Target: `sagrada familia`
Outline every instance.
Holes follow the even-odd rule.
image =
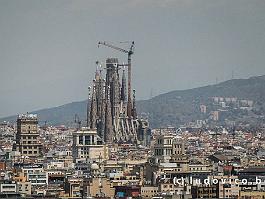
[[[98,135],[105,143],[129,143],[140,144],[146,146],[150,140],[150,128],[147,120],[138,118],[136,110],[135,91],[134,89],[131,101],[130,81],[126,81],[125,65],[119,63],[117,58],[109,58],[106,60],[105,79],[103,77],[103,72],[101,67],[97,68],[93,82],[93,85],[89,89],[89,97],[87,109],[87,125],[92,129],[97,129]],[[130,88],[128,90],[126,85]],[[122,76],[120,80],[120,75]]]

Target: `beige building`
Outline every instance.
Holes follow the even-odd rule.
[[[154,186],[142,186],[141,189],[141,197],[144,199],[148,199],[153,197],[159,194],[158,187]]]
[[[220,198],[232,198],[238,196],[239,194],[240,189],[239,184],[238,176],[215,176],[212,178],[217,179],[218,179],[219,183],[218,182],[219,189],[218,187],[219,193],[220,194],[218,194]]]
[[[37,115],[33,114],[22,114],[18,116],[17,121],[17,129],[16,142],[14,146],[14,151],[19,151],[23,157],[27,156],[31,158],[35,158],[40,156],[41,154],[42,156],[42,146],[38,139],[39,135],[38,130],[38,124]]]
[[[183,140],[179,139],[173,139],[172,146],[172,153],[171,157],[170,162],[176,163],[179,168],[180,166],[180,170],[177,171],[185,172],[189,170],[188,168],[189,164],[188,156],[186,154],[185,148]]]
[[[212,118],[214,121],[218,121],[219,119],[219,111],[212,111],[211,114],[212,114]]]
[[[83,127],[79,130],[73,133],[73,143],[72,152],[74,160],[79,159],[88,159],[94,161],[98,161],[100,162],[108,159],[108,149],[107,145],[103,144],[97,134],[97,131]]]
[[[81,178],[69,178],[67,184],[69,184],[69,196],[72,197],[81,197],[81,190],[83,189],[82,185],[83,187],[83,179]]]
[[[31,194],[31,182],[27,181],[27,176],[23,174],[25,173],[19,172],[18,174],[13,177],[13,179],[16,183],[18,188],[18,192],[24,196],[32,195]]]
[[[24,196],[28,196],[31,195],[31,182],[25,182],[27,181],[23,182],[23,181],[21,182],[17,182],[18,190],[18,192]]]
[[[210,173],[213,169],[213,166],[209,164],[189,164],[189,170],[193,173],[208,172]]]
[[[251,190],[253,191],[240,191],[240,197],[238,198],[243,199],[264,199],[265,197],[265,192],[259,191],[255,191]]]
[[[175,135],[159,135],[158,137],[157,135],[156,141],[154,145],[154,153],[155,158],[157,158],[159,162],[169,162],[170,158],[171,160],[172,151],[172,147],[174,136]]]
[[[96,197],[101,196],[113,198],[115,195],[115,188],[113,187],[112,186],[110,182],[107,178],[93,178],[87,187],[87,195],[91,197]]]
[[[206,114],[207,112],[207,106],[205,105],[200,105],[200,109],[201,113],[202,113]]]

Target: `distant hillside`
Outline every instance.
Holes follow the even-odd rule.
[[[236,97],[240,99],[246,99],[254,101],[253,117],[265,115],[265,76],[261,76],[257,77],[253,77],[248,79],[235,79],[226,81],[215,85],[211,85],[192,89],[174,91],[159,95],[151,99],[139,101],[137,103],[138,115],[147,116],[152,127],[157,127],[170,125],[177,126],[181,124],[193,121],[197,119],[205,119],[209,115],[202,115],[199,108],[201,104],[205,104],[209,109],[213,109],[214,107],[210,101],[212,97],[216,96],[223,97]],[[73,125],[74,115],[77,113],[81,119],[85,122],[87,101],[81,101],[79,102],[74,102],[57,107],[34,111],[38,116],[40,121],[46,121],[50,125],[58,125],[62,124],[69,125]],[[0,119],[0,121],[16,121],[16,116],[9,117]],[[235,114],[230,117],[240,117],[241,113],[239,114]]]
[[[85,101],[81,101],[79,102],[74,102],[67,104],[65,104],[61,106],[49,108],[31,112],[31,113],[38,114],[38,117],[40,125],[44,124],[46,120],[48,125],[74,125],[74,117],[77,113],[80,118],[80,120],[84,120],[81,122],[85,122],[87,102]],[[11,117],[1,118],[0,121],[9,121],[13,122],[16,121],[17,116],[9,116]]]
[[[211,85],[198,88],[190,89],[186,90],[174,91],[164,94],[155,97],[149,100],[143,101],[138,102],[138,111],[149,113],[149,121],[154,127],[165,126],[170,125],[177,126],[181,124],[193,121],[196,119],[205,119],[200,112],[199,105],[204,104],[209,105],[209,98],[216,96],[225,97],[236,97],[240,99],[246,99],[254,101],[255,110],[259,112],[260,115],[265,115],[265,76],[260,76],[258,77],[254,77],[247,79],[239,79],[229,80],[215,85]],[[236,114],[233,116],[239,117],[240,115]],[[213,108],[209,106],[207,107]]]

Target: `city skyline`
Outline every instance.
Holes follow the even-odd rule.
[[[12,0],[0,0],[0,174],[0,198],[33,199],[86,199],[91,198],[112,199],[116,198],[147,199],[185,199],[208,198],[265,199],[265,40],[265,1],[257,0],[135,0],[131,1],[117,0]]]
[[[110,49],[97,48],[97,42],[106,40],[122,47],[128,47],[126,43],[119,43],[119,41],[135,40],[135,54],[132,58],[132,67],[133,73],[132,82],[136,91],[136,99],[144,99],[169,91],[186,89],[215,83],[217,77],[219,82],[232,78],[232,72],[235,79],[265,74],[264,60],[265,40],[262,34],[265,30],[265,3],[261,1],[194,1],[147,1],[111,1],[74,1],[0,1],[0,42],[2,46],[0,50],[1,69],[0,80],[1,86],[0,117],[56,106],[75,101],[79,101],[87,98],[87,88],[93,78],[97,60],[104,61],[105,57],[116,57],[125,62],[127,57]]]

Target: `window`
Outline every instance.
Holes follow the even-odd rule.
[[[92,144],[95,144],[94,139],[94,135],[92,135]]]
[[[90,136],[85,136],[85,145],[90,145],[91,144],[90,141],[91,143]]]
[[[82,144],[83,146],[83,136],[79,136],[79,144]]]
[[[15,188],[15,185],[3,185],[2,188]]]

